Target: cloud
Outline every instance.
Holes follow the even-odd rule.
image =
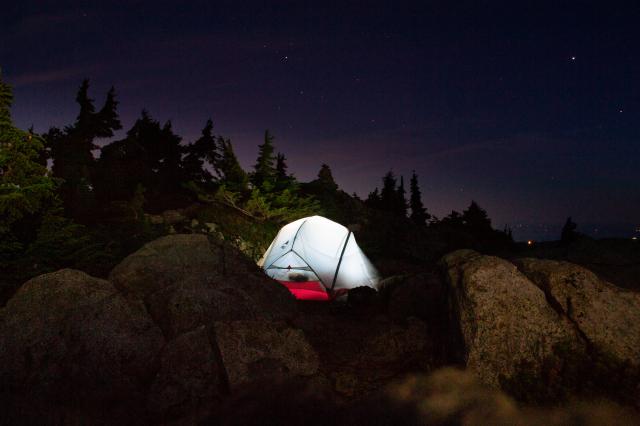
[[[73,78],[83,77],[89,74],[90,69],[86,67],[71,67],[69,68],[57,69],[31,73],[27,73],[12,77],[7,78],[14,88],[38,84],[69,80]]]

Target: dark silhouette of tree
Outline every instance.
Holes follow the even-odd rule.
[[[408,206],[406,198],[406,191],[404,185],[404,179],[402,175],[400,178],[400,184],[398,185],[396,199],[395,213],[404,217],[408,216],[407,215],[407,210]]]
[[[574,241],[579,238],[579,233],[576,231],[577,227],[576,223],[572,221],[572,217],[570,215],[566,220],[561,232],[561,244],[568,244]]]
[[[39,161],[39,154],[43,147],[42,139],[36,135],[20,130],[13,125],[10,110],[13,100],[12,88],[3,82],[0,74],[0,256],[5,251],[11,251],[11,246],[18,250],[27,238],[26,234],[34,233],[33,223],[27,219],[45,209],[55,197],[55,183],[47,174],[47,170]]]
[[[462,227],[464,224],[463,216],[458,212],[454,210],[452,210],[452,212],[448,215],[443,218],[440,222],[440,224],[445,225],[451,227]]]
[[[122,126],[117,113],[117,107],[118,103],[115,98],[116,97],[115,88],[111,87],[107,94],[107,96],[104,104],[100,111],[96,117],[98,121],[96,132],[96,137],[106,138],[106,137],[114,137],[114,130],[120,130]]]
[[[335,191],[339,188],[333,177],[331,169],[328,165],[323,163],[318,173],[317,178],[317,182],[326,190]]]
[[[397,212],[397,203],[398,199],[396,186],[397,182],[395,176],[391,170],[383,177],[383,184],[382,188],[380,192],[380,206],[382,210],[389,212]]]
[[[184,150],[186,154],[183,159],[183,165],[187,179],[207,188],[213,183],[213,176],[210,171],[217,167],[220,157],[215,137],[212,132],[213,128],[212,120],[209,119],[202,131],[200,138],[193,143],[187,146]]]
[[[292,188],[296,181],[294,177],[288,173],[288,167],[286,163],[286,156],[282,153],[278,153],[276,157],[276,163],[275,186],[275,191],[281,191],[287,189],[292,189]]]
[[[51,178],[46,168],[41,162],[41,152],[44,148],[43,138],[33,133],[20,130],[13,125],[10,113],[10,109],[13,99],[11,87],[3,82],[0,74],[0,271],[0,299],[6,300],[7,291],[12,292],[15,286],[31,276],[68,266],[81,256],[77,253],[86,243],[84,228],[63,217],[61,204],[57,194],[57,181]]]
[[[367,198],[365,201],[365,205],[370,208],[375,209],[380,209],[381,207],[381,199],[379,191],[380,190],[376,187],[373,191],[369,193]]]
[[[254,167],[254,171],[251,175],[250,180],[253,186],[257,188],[260,188],[267,182],[272,184],[276,174],[275,163],[276,159],[274,155],[273,137],[267,129],[264,135],[264,142],[258,146],[259,150],[258,156]]]
[[[221,156],[219,164],[219,170],[221,183],[224,184],[227,189],[234,192],[246,193],[249,179],[246,173],[241,167],[235,154],[230,140],[220,137],[218,143],[221,150]]]
[[[413,170],[410,182],[410,207],[411,211],[410,218],[412,222],[420,226],[424,226],[431,217],[427,212],[423,204],[422,200],[421,193],[418,182],[418,178],[415,172]]]
[[[188,197],[184,186],[190,179],[183,165],[182,158],[184,148],[180,144],[181,138],[173,132],[170,121],[161,126],[159,122],[151,117],[147,111],[143,111],[140,117],[128,132],[125,139],[112,143],[102,148],[100,160],[98,162],[99,177],[96,183],[98,195],[102,202],[109,203],[115,200],[130,200],[137,186],[141,185],[144,189],[150,210],[155,211],[177,207],[185,202]]]
[[[470,205],[467,209],[463,211],[462,216],[463,223],[469,228],[473,231],[483,231],[492,230],[491,221],[488,216],[486,211],[479,206],[475,201],[472,201]]]
[[[59,190],[66,210],[73,218],[85,223],[90,220],[95,197],[93,181],[96,162],[92,152],[98,148],[93,141],[97,138],[113,137],[114,131],[122,128],[117,113],[117,103],[115,99],[115,91],[112,87],[107,95],[104,105],[99,112],[95,112],[94,101],[88,95],[89,81],[84,79],[76,96],[76,101],[79,105],[79,110],[75,123],[61,131],[53,127],[45,136],[53,162],[52,172],[54,176],[64,180]]]

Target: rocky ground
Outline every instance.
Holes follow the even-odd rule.
[[[640,406],[640,293],[618,288],[586,269],[571,263],[527,258],[513,262],[463,249],[445,256],[437,267],[385,279],[376,297],[354,297],[344,304],[296,302],[284,287],[271,280],[235,248],[209,235],[170,235],[151,242],[119,263],[105,281],[72,269],[41,275],[25,283],[0,312],[0,424],[350,424],[635,424]]]

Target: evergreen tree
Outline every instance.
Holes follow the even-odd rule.
[[[182,157],[184,149],[181,145],[181,138],[173,132],[170,120],[161,126],[159,122],[151,117],[147,111],[143,111],[141,116],[127,133],[127,137],[103,147],[99,161],[99,178],[97,182],[98,195],[103,202],[111,203],[115,200],[123,201],[131,199],[138,184],[147,191],[150,210],[156,211],[176,207],[188,198],[184,188],[190,177],[184,167]]]
[[[275,163],[276,160],[274,156],[273,136],[266,129],[263,144],[258,146],[259,150],[258,157],[254,166],[254,171],[251,175],[251,183],[256,188],[260,188],[267,182],[272,184],[276,174]]]
[[[455,228],[464,226],[464,221],[462,216],[458,211],[452,210],[452,212],[448,215],[443,218],[442,219],[439,223],[442,225],[444,225]]]
[[[382,210],[394,213],[398,213],[398,194],[396,186],[396,180],[395,176],[391,170],[383,178],[383,185],[382,189],[380,193],[380,206]]]
[[[418,182],[418,178],[414,170],[410,180],[410,205],[411,211],[410,218],[412,222],[420,226],[425,225],[427,220],[429,220],[431,216],[427,212],[423,204],[422,200],[421,193]]]
[[[479,231],[492,230],[491,221],[488,216],[486,211],[479,206],[475,201],[472,201],[470,205],[467,209],[463,211],[462,218],[464,224],[472,230]]]
[[[117,113],[117,107],[118,103],[115,98],[116,97],[115,88],[111,87],[107,94],[105,102],[99,113],[97,114],[98,126],[96,130],[96,137],[106,138],[115,136],[113,131],[123,129]]]
[[[282,153],[278,153],[276,157],[275,191],[281,191],[288,188],[292,188],[296,181],[294,177],[288,174],[288,167],[286,163],[286,156]]]
[[[242,193],[246,193],[248,186],[248,177],[246,173],[242,168],[235,154],[230,140],[219,137],[219,146],[221,150],[221,158],[219,164],[219,170],[221,181],[229,191]]]
[[[12,123],[10,109],[13,98],[11,88],[3,82],[0,74],[0,268],[3,272],[0,276],[0,284],[20,283],[31,276],[65,266],[79,258],[78,250],[83,249],[87,239],[83,228],[63,217],[56,190],[57,184],[40,160],[41,152],[44,146],[43,140],[38,135],[18,129]],[[55,244],[47,245],[47,250],[40,250],[47,242],[55,241]]]
[[[325,189],[332,190],[334,191],[338,189],[338,186],[335,181],[332,175],[332,171],[328,165],[323,163],[318,173],[317,178],[317,182]]]
[[[28,219],[45,209],[55,197],[55,183],[48,174],[47,170],[39,161],[40,152],[43,148],[43,140],[36,135],[20,130],[14,126],[11,117],[10,110],[13,100],[11,87],[3,82],[0,74],[0,252],[9,250],[10,248],[19,249],[23,243],[34,230],[32,224]]]
[[[187,179],[204,186],[210,185],[214,178],[208,169],[213,169],[213,164],[217,164],[219,160],[219,155],[215,138],[212,132],[213,124],[210,118],[202,130],[201,137],[184,149],[186,154],[183,160],[183,165]]]
[[[397,196],[396,205],[394,210],[396,214],[405,217],[407,216],[407,209],[408,207],[406,199],[406,191],[404,185],[404,180],[402,175],[400,178],[400,183],[397,189]]]
[[[89,81],[85,79],[80,87],[75,100],[79,105],[79,111],[75,122],[72,126],[68,126],[62,131],[53,127],[45,136],[46,144],[50,150],[53,161],[52,171],[54,176],[63,179],[60,191],[66,211],[73,217],[81,221],[90,220],[94,201],[94,187],[95,159],[92,153],[97,147],[94,143],[95,138],[113,137],[113,131],[121,128],[116,109],[115,92],[113,88],[108,92],[104,106],[96,114],[93,99],[88,97]]]
[[[365,206],[366,204],[369,208],[376,209],[380,209],[381,207],[381,200],[378,188],[376,187],[373,191],[369,193],[367,198],[365,201]]]

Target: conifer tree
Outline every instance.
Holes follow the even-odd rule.
[[[282,153],[278,153],[276,157],[276,164],[275,187],[275,191],[281,191],[287,189],[291,189],[293,184],[295,183],[295,179],[292,175],[288,174],[288,167],[286,163],[286,156]]]
[[[276,174],[274,153],[273,136],[266,129],[264,136],[264,142],[258,146],[259,150],[258,156],[254,167],[254,171],[251,175],[251,183],[256,188],[261,188],[266,182],[273,183]]]
[[[381,209],[390,212],[397,212],[398,200],[396,184],[396,180],[395,176],[391,170],[383,178],[383,185],[382,189],[380,193],[380,203]]]
[[[333,190],[334,191],[338,189],[338,186],[335,181],[333,177],[331,169],[328,165],[323,163],[318,173],[317,182],[325,189]]]
[[[209,119],[202,131],[200,138],[185,148],[186,155],[183,160],[183,166],[188,179],[202,185],[207,185],[211,184],[213,177],[209,170],[214,168],[214,165],[219,162],[219,155],[216,140],[212,133],[213,127],[213,122]]]
[[[395,213],[401,216],[406,217],[407,213],[407,207],[408,207],[406,199],[406,191],[404,185],[404,179],[402,175],[400,178],[400,183],[397,189],[397,196],[396,205],[394,209]]]
[[[44,146],[42,138],[32,132],[25,132],[15,127],[11,121],[10,108],[13,100],[11,88],[3,82],[0,73],[0,270],[4,272],[0,277],[0,281],[12,279],[19,283],[33,275],[66,266],[62,261],[77,260],[77,251],[86,244],[86,238],[83,234],[83,228],[61,216],[60,204],[56,191],[56,183],[40,160],[41,152]],[[45,251],[38,251],[46,241],[56,241]]]
[[[365,200],[365,204],[369,207],[373,209],[380,209],[381,201],[380,195],[379,193],[379,189],[376,187],[373,191],[369,193],[367,199]]]
[[[412,222],[420,226],[425,225],[427,220],[429,220],[431,216],[427,212],[423,204],[422,200],[421,193],[418,182],[418,178],[414,170],[410,180],[410,207],[411,211],[410,218]]]
[[[478,231],[482,231],[491,230],[491,221],[488,216],[486,211],[479,206],[475,201],[472,201],[470,205],[467,209],[463,211],[462,215],[462,219],[465,225],[473,230]]]
[[[10,110],[13,100],[11,87],[3,82],[0,74],[0,240],[3,246],[10,243],[21,244],[21,238],[17,238],[15,225],[24,218],[35,214],[40,210],[54,197],[55,183],[48,175],[46,168],[38,162],[43,145],[42,139],[38,136],[21,130],[14,126],[11,117]],[[24,231],[33,231],[27,227]]]
[[[53,127],[45,136],[47,146],[50,150],[53,161],[52,171],[54,176],[63,179],[60,191],[64,203],[64,207],[71,216],[83,222],[89,219],[94,203],[94,178],[96,162],[92,151],[98,148],[94,142],[95,138],[113,137],[113,131],[121,128],[116,109],[115,91],[113,88],[109,91],[104,105],[99,112],[95,111],[94,100],[88,97],[89,81],[84,79],[76,96],[76,101],[80,107],[75,123],[61,131]]]
[[[221,181],[229,191],[244,193],[247,191],[248,177],[246,173],[242,168],[234,152],[231,141],[220,137],[219,140],[219,146],[221,150],[221,158],[219,164],[219,170]]]

